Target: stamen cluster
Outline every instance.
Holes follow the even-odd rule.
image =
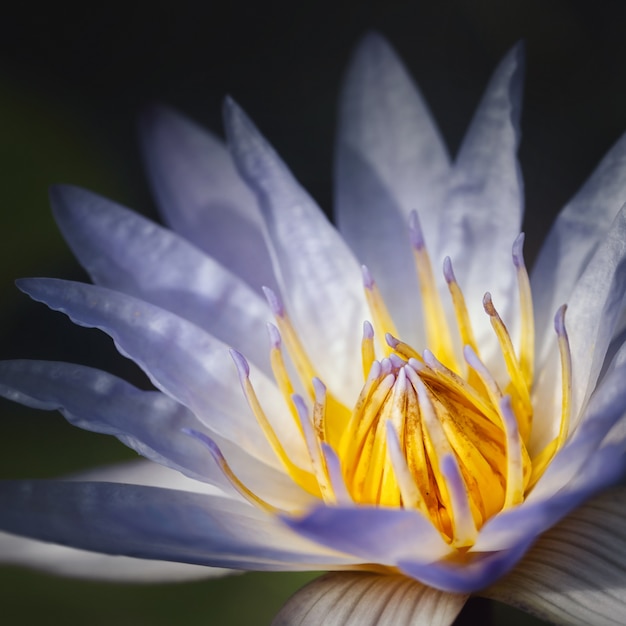
[[[521,331],[517,350],[488,292],[482,302],[495,334],[506,371],[495,376],[481,359],[462,291],[456,280],[450,258],[444,260],[443,272],[453,306],[463,357],[457,355],[416,212],[408,225],[420,288],[428,347],[419,352],[401,340],[369,269],[363,267],[364,290],[373,320],[364,322],[362,345],[363,388],[354,406],[348,408],[333,396],[318,377],[285,310],[274,291],[264,290],[277,324],[269,324],[270,358],[274,377],[292,413],[309,454],[310,464],[305,468],[296,464],[271,426],[249,379],[249,368],[242,354],[232,351],[246,398],[274,451],[293,480],[311,494],[330,504],[350,504],[413,508],[428,518],[450,545],[461,550],[472,546],[482,525],[499,511],[520,504],[567,438],[571,373],[568,341],[564,323],[565,306],[557,312],[555,323],[561,353],[562,411],[559,435],[532,459],[527,448],[532,427],[533,408],[531,398],[533,378],[534,324],[530,284],[522,256],[523,234],[514,242],[512,255],[519,288]],[[260,499],[239,481],[216,446],[208,445],[226,475],[245,497],[272,512],[275,508]],[[283,342],[307,397],[296,394],[282,354]]]

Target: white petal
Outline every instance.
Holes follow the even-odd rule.
[[[467,600],[467,594],[450,594],[427,587],[409,578],[393,574],[385,575],[362,572],[331,573],[314,580],[291,597],[272,622],[272,626],[361,626],[448,626],[453,622]]]
[[[120,379],[101,371],[74,364],[40,361],[0,361],[0,395],[29,406],[46,410],[59,410],[71,424],[87,430],[112,435],[143,456],[155,462],[145,464],[144,476],[113,476],[103,480],[160,486],[169,486],[153,480],[146,482],[146,478],[163,475],[165,469],[156,464],[161,464],[179,471],[166,470],[179,481],[172,484],[172,488],[204,492],[210,488],[203,483],[218,485],[228,493],[234,491],[231,484],[205,447],[183,430],[195,430],[211,437],[219,447],[238,478],[263,499],[286,510],[298,511],[310,504],[311,496],[303,492],[282,470],[269,466],[242,450],[236,442],[232,443],[204,427],[189,410],[166,395],[156,391],[142,391]],[[136,464],[132,466],[136,473],[144,464]],[[83,480],[99,480],[89,475]],[[184,478],[180,472],[195,480]]]
[[[296,181],[285,165],[236,104],[228,99],[225,105],[225,124],[234,160],[243,177],[255,192],[264,216],[269,243],[285,302],[306,349],[324,381],[336,397],[348,404],[352,403],[358,395],[362,382],[359,374],[361,331],[362,322],[368,316],[363,293],[360,269],[348,247],[309,195]]]
[[[267,339],[264,326],[271,318],[266,301],[240,279],[178,235],[100,196],[76,187],[62,186],[51,189],[51,201],[57,222],[74,253],[96,283],[140,298],[173,312],[205,329],[222,341],[245,353],[249,360],[269,371]]]
[[[566,320],[572,355],[572,427],[576,426],[580,417],[580,411],[588,399],[595,386],[606,356],[608,347],[615,331],[622,312],[626,287],[626,205],[617,216],[606,238],[599,247],[576,284],[570,300]]]
[[[575,511],[567,519],[543,536],[514,571],[486,591],[484,595],[517,606],[551,622],[562,624],[573,624],[601,626],[622,625],[626,614],[626,532],[626,491],[623,487],[608,492]]]
[[[47,481],[0,481],[0,527],[2,531],[85,550],[134,557],[240,569],[287,570],[327,569],[334,566],[352,564],[357,561],[353,557],[330,550],[296,535],[275,517],[245,502],[212,494],[192,493],[178,490],[104,482]]]
[[[167,311],[127,295],[96,286],[53,279],[30,279],[19,281],[19,286],[35,299],[67,314],[75,323],[104,330],[112,337],[121,353],[133,359],[146,373],[157,387],[190,409],[208,427],[270,465],[281,467],[250,410],[240,390],[239,378],[225,345],[193,324]],[[287,448],[293,453],[295,462],[307,467],[310,461],[303,442],[276,386],[260,372],[251,367],[251,377],[270,420]]]
[[[575,284],[596,248],[609,231],[616,215],[626,199],[626,134],[616,144],[598,166],[589,179],[560,213],[542,247],[532,270],[532,286],[536,314],[537,346],[540,362],[544,357],[553,337],[551,320],[559,306],[568,301]]]
[[[428,249],[437,250],[439,209],[442,205],[450,167],[446,150],[422,97],[398,57],[385,39],[374,33],[366,36],[357,49],[347,73],[341,98],[338,136],[336,146],[336,178],[335,211],[339,228],[361,263],[367,264],[377,281],[403,339],[415,345],[422,345],[418,338],[420,307],[418,286],[408,235],[408,221],[411,210],[418,210]]]
[[[245,280],[258,291],[262,285],[274,286],[275,282],[268,251],[263,239],[261,218],[256,201],[235,170],[230,156],[221,140],[182,116],[164,107],[155,107],[144,117],[142,128],[144,155],[151,184],[165,220],[174,229]]]

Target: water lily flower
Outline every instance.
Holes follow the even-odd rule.
[[[626,491],[616,484],[625,469],[626,359],[624,312],[626,258],[626,138],[617,144],[557,219],[529,277],[523,257],[523,190],[517,158],[523,51],[516,46],[496,69],[455,160],[451,161],[420,94],[386,41],[370,34],[357,49],[343,88],[336,156],[335,229],[236,103],[225,101],[227,146],[168,109],[153,110],[144,123],[145,155],[156,198],[171,231],[88,191],[69,187],[54,188],[51,200],[58,226],[95,284],[38,278],[18,281],[20,289],[81,325],[101,329],[146,372],[157,390],[143,391],[105,372],[61,362],[7,361],[0,363],[0,394],[30,406],[60,412],[80,428],[112,434],[149,461],[59,481],[4,481],[0,488],[0,526],[5,558],[73,572],[157,578],[208,575],[214,568],[330,571],[293,596],[275,620],[279,624],[451,624],[472,592],[523,607],[553,622],[620,624],[626,609]]]

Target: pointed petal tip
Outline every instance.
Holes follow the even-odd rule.
[[[61,217],[67,213],[80,209],[83,203],[97,197],[98,195],[78,185],[65,184],[54,184],[49,187],[49,199],[53,215],[58,224]]]

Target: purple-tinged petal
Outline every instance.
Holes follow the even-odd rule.
[[[90,580],[106,581],[118,583],[155,583],[180,582],[210,578],[230,574],[232,570],[156,560],[138,559],[116,555],[112,556],[38,541],[0,532],[0,563],[31,568],[57,575]]]
[[[319,506],[300,518],[282,516],[283,521],[300,534],[330,548],[356,555],[366,562],[373,562],[393,566],[399,559],[410,558],[423,563],[429,563],[449,555],[451,550],[430,522],[417,511],[391,508],[361,506],[357,507]]]
[[[542,359],[552,338],[550,320],[557,308],[568,301],[575,284],[595,250],[610,229],[615,217],[626,199],[626,134],[615,145],[604,158],[584,185],[563,209],[557,218],[547,238],[535,263],[531,274],[536,318],[538,357]]]
[[[454,166],[448,200],[440,222],[442,248],[440,252],[440,261],[447,255],[452,259],[459,283],[463,290],[479,343],[486,337],[488,342],[493,342],[490,325],[480,306],[483,294],[490,291],[506,322],[516,300],[515,272],[511,259],[511,246],[520,232],[523,210],[523,186],[517,155],[520,134],[519,123],[523,74],[523,47],[519,45],[510,51],[497,68],[489,84],[464,140]]]
[[[518,607],[552,623],[567,624],[622,625],[626,614],[626,523],[626,490],[622,487],[607,492],[576,510],[556,527],[544,534],[513,571],[484,592],[486,596]]]
[[[27,361],[0,361],[0,395],[31,407],[47,410],[59,410],[70,423],[86,430],[112,435],[143,456],[155,462],[177,470],[194,479],[188,488],[195,491],[202,491],[206,488],[197,480],[216,485],[228,492],[232,492],[231,485],[206,451],[183,433],[183,429],[194,429],[209,433],[189,410],[165,394],[153,391],[142,391],[122,380],[104,372],[79,365],[57,362]],[[310,498],[289,479],[284,472],[269,466],[243,451],[239,446],[211,433],[227,458],[232,469],[248,487],[273,504],[296,511],[310,504]],[[117,479],[109,476],[107,480],[162,486],[159,482],[137,482],[137,477],[122,476]],[[160,467],[149,463],[150,470],[146,469],[147,474],[159,475]],[[91,474],[88,480],[96,480]],[[180,476],[180,481],[188,480]]]
[[[58,575],[89,579],[136,583],[175,582],[220,576],[233,572],[224,569],[177,563],[101,554],[43,542],[0,532],[0,562],[43,570]],[[134,461],[87,471],[71,478],[75,479],[147,485],[217,494],[221,493],[214,488],[189,479],[177,472],[156,464],[144,461]]]
[[[623,206],[616,218],[606,238],[598,248],[575,286],[568,304],[566,322],[570,341],[572,358],[572,399],[571,403],[572,419],[571,427],[575,428],[581,416],[580,412],[595,387],[609,347],[623,310],[626,287],[626,206]]]
[[[492,518],[482,527],[477,541],[472,550],[477,552],[508,549],[518,545],[527,545],[543,532],[551,527],[590,497],[613,484],[622,477],[626,468],[626,456],[622,446],[607,445],[588,461],[583,472],[562,489],[551,497],[531,499],[517,507],[506,510]]]
[[[312,199],[296,180],[278,156],[235,103],[227,99],[224,110],[227,134],[235,162],[242,176],[256,193],[264,218],[276,271],[288,311],[317,370],[335,396],[349,405],[357,397],[361,384],[358,369],[353,366],[360,360],[360,326],[368,316],[361,284],[359,266],[345,243]]]
[[[83,189],[67,186],[52,188],[51,201],[56,220],[66,240],[95,283],[138,297],[173,312],[205,329],[219,339],[245,352],[251,361],[269,372],[267,341],[261,329],[271,318],[266,302],[240,279],[178,235],[115,203]]]
[[[37,300],[45,303],[51,308],[66,313],[74,322],[84,326],[99,328],[112,337],[121,353],[133,359],[146,373],[157,387],[176,400],[189,408],[208,427],[270,465],[279,468],[280,464],[267,443],[242,394],[237,392],[239,382],[236,370],[231,363],[226,346],[198,327],[172,313],[127,295],[100,287],[55,279],[29,279],[19,281],[19,287]],[[291,453],[298,454],[300,447],[303,461],[308,458],[297,429],[275,385],[259,372],[253,371],[254,383],[270,420]]]
[[[338,227],[362,264],[368,265],[379,281],[381,291],[404,340],[412,344],[421,345],[418,331],[420,306],[418,284],[408,238],[407,224],[410,212],[416,209],[422,219],[426,240],[431,251],[438,250],[438,224],[439,210],[443,203],[450,167],[449,158],[431,115],[418,90],[388,42],[378,34],[372,33],[364,38],[355,53],[346,76],[341,97],[335,168],[336,177],[335,210]]]
[[[339,564],[353,564],[355,559],[318,546],[293,533],[276,518],[268,515],[244,502],[223,497],[150,487],[100,482],[30,481],[1,481],[0,486],[0,530],[43,541],[57,543],[84,550],[135,557],[239,569],[278,570],[327,569]]]
[[[476,555],[467,563],[461,566],[457,563],[451,562],[441,562],[429,564],[407,560],[398,562],[398,568],[406,574],[415,578],[424,584],[451,593],[471,593],[485,588],[511,569],[527,550],[531,542],[519,543],[509,550]]]
[[[342,572],[327,574],[311,582],[292,596],[274,619],[272,626],[358,626],[382,626],[386,624],[397,626],[450,626],[468,599],[466,594],[450,594],[427,587],[407,577],[395,575],[384,575],[366,572]]]
[[[262,223],[256,200],[235,170],[230,155],[221,140],[174,111],[164,107],[154,107],[145,115],[141,126],[144,157],[153,191],[165,221],[175,230],[246,281],[253,288],[259,291],[262,285],[276,286],[268,251],[263,238]]]

